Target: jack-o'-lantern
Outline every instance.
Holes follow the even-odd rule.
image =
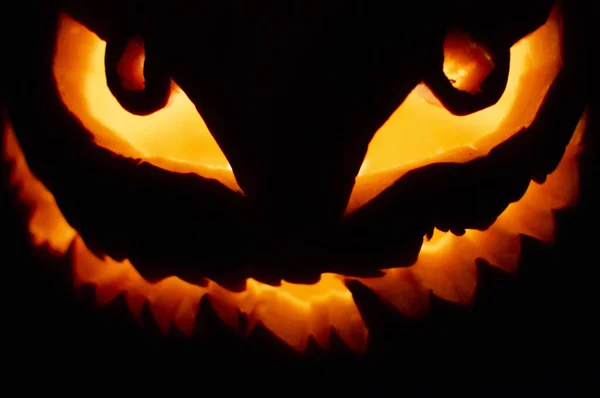
[[[573,204],[578,192],[577,156],[585,126],[585,103],[579,89],[575,39],[561,6],[545,0],[527,4],[436,4],[436,11],[419,4],[360,2],[350,7],[339,2],[293,2],[284,7],[278,2],[168,2],[164,4],[61,1],[43,5],[29,19],[31,39],[21,47],[9,69],[25,78],[7,81],[4,159],[12,166],[11,182],[19,202],[30,210],[29,230],[33,247],[47,246],[55,256],[69,256],[76,287],[93,285],[97,302],[103,306],[123,294],[134,319],[148,306],[160,330],[192,334],[200,301],[206,296],[221,321],[244,334],[259,323],[297,351],[304,351],[310,339],[327,348],[332,330],[356,353],[366,350],[369,328],[354,301],[352,289],[366,287],[405,315],[417,317],[426,315],[432,295],[466,307],[473,301],[480,262],[514,274],[519,263],[521,234],[551,243],[554,231],[553,211]]]

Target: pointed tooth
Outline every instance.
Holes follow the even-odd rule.
[[[234,357],[243,351],[245,347],[240,335],[224,324],[213,308],[208,295],[204,295],[199,302],[194,329],[192,335],[194,339],[198,344],[198,348],[202,351],[204,355],[214,356],[216,360],[220,360],[223,353],[232,354]]]
[[[250,351],[254,351],[254,355],[276,360],[283,360],[298,359],[302,354],[281,340],[260,322],[258,322],[248,336],[247,339]]]
[[[318,358],[322,358],[325,356],[325,352],[326,350],[322,347],[320,345],[313,336],[309,336],[307,342],[307,344],[306,349],[304,354],[306,358],[311,358],[309,359]]]
[[[399,312],[390,305],[384,302],[377,294],[362,283],[356,280],[348,280],[346,285],[352,294],[354,301],[358,308],[360,313],[368,328],[371,329],[381,327],[385,324],[392,322],[398,317]]]
[[[99,309],[104,313],[111,318],[117,319],[120,322],[128,324],[135,328],[139,329],[140,323],[131,312],[127,303],[127,299],[123,293],[121,293],[105,306]]]
[[[468,308],[448,300],[446,300],[436,295],[432,292],[430,295],[430,308],[428,316],[433,327],[436,328],[447,325],[447,324],[457,322],[464,321],[465,314],[468,312]]]
[[[152,311],[150,302],[146,301],[143,306],[141,313],[140,318],[142,325],[151,335],[156,336],[162,336],[163,334],[160,327],[153,314]]]
[[[427,241],[429,241],[433,238],[434,232],[434,228],[433,226],[427,231],[426,236]]]
[[[424,320],[417,318],[411,318],[403,314],[390,304],[381,299],[377,294],[358,281],[350,281],[346,284],[352,293],[355,302],[368,329],[368,351],[384,353],[396,344],[401,346],[405,345],[404,340],[408,338],[410,339],[419,334],[425,325]]]
[[[211,307],[213,311],[217,316],[222,323],[230,328],[230,330],[239,331],[239,326],[238,322],[239,316],[239,308],[234,304],[227,300],[225,300],[218,296],[213,294],[209,294],[205,296],[207,297]]]
[[[486,261],[482,259],[476,260],[477,270],[477,282],[473,306],[474,310],[486,316],[490,316],[495,312],[499,310],[503,311],[507,309],[511,306],[519,287],[516,277],[497,267],[493,267]]]
[[[413,361],[424,354],[425,345],[429,343],[428,336],[430,329],[429,318],[411,318],[397,311],[395,307],[383,301],[375,293],[359,282],[348,283],[348,287],[352,292],[354,299],[369,330],[367,352],[369,356],[373,355],[394,358],[400,355],[408,361]]]
[[[230,329],[223,323],[214,309],[208,296],[209,295],[204,295],[200,300],[198,305],[194,330],[194,335],[205,337],[216,336],[225,332],[230,332]]]
[[[327,356],[334,357],[354,357],[357,353],[350,348],[344,341],[340,336],[336,329],[332,327],[330,330],[328,352]]]

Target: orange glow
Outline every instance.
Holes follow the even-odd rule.
[[[562,66],[561,49],[561,17],[559,9],[555,8],[545,25],[521,40],[511,48],[510,72],[505,92],[498,102],[492,106],[467,116],[455,116],[441,106],[429,89],[423,84],[417,86],[377,132],[370,143],[348,204],[346,212],[351,213],[364,205],[397,180],[407,171],[423,165],[439,162],[455,162],[462,163],[487,154],[493,148],[533,121],[546,93]],[[455,79],[457,87],[471,86],[483,80],[481,76],[471,76],[487,71],[482,60],[476,62],[461,50],[466,39],[454,37],[450,44],[446,43],[444,69],[449,78]]]
[[[34,246],[48,245],[58,255],[66,255],[70,246],[75,285],[94,284],[99,305],[106,305],[120,293],[125,293],[131,313],[139,320],[144,303],[148,301],[159,326],[165,332],[173,325],[188,335],[192,332],[199,301],[207,293],[215,310],[226,325],[238,330],[238,310],[247,315],[249,320],[249,330],[260,321],[277,336],[300,352],[304,350],[310,335],[323,347],[328,347],[329,329],[334,328],[346,344],[357,352],[365,351],[368,332],[342,276],[331,274],[323,274],[320,281],[313,285],[300,285],[283,282],[277,288],[249,279],[245,292],[233,293],[212,282],[206,287],[195,286],[172,276],[154,284],[145,281],[129,261],[118,262],[107,257],[100,259],[90,252],[76,231],[70,227],[62,215],[52,195],[30,171],[12,130],[7,123],[5,130],[5,159],[12,164],[11,184],[17,192],[21,201],[30,211],[29,229]],[[543,185],[532,183],[521,200],[510,205],[487,231],[469,231],[461,237],[436,231],[432,239],[424,243],[417,262],[410,267],[386,270],[383,277],[358,279],[405,314],[419,317],[427,312],[430,291],[447,300],[461,304],[470,304],[476,285],[475,258],[481,257],[510,272],[515,272],[520,254],[519,234],[526,234],[544,241],[552,241],[554,230],[552,210],[568,206],[576,199],[578,187],[577,157],[581,135],[586,127],[582,118],[560,164]]]
[[[138,37],[129,40],[126,46],[123,54],[117,65],[117,71],[120,76],[123,87],[128,90],[143,90],[145,86],[144,68],[145,58],[144,43],[142,39]]]
[[[444,43],[444,60],[443,71],[455,88],[471,93],[479,92],[481,84],[494,68],[494,63],[491,55],[488,50],[471,39],[467,34],[460,32],[450,32],[447,36]]]
[[[194,105],[182,90],[174,82],[169,103],[166,107],[150,115],[142,116],[131,114],[123,108],[109,90],[106,79],[104,61],[106,43],[85,27],[63,13],[59,23],[54,61],[54,73],[56,84],[63,102],[93,136],[98,145],[124,156],[145,161],[167,170],[184,173],[193,172],[205,177],[216,179],[231,189],[241,193],[229,163]],[[143,78],[142,64],[143,57],[129,46],[128,57],[124,62],[121,76],[129,76],[133,86],[139,89]]]
[[[342,275],[323,274],[319,282],[312,285],[300,285],[282,282],[281,286],[269,286],[249,278],[245,292],[233,293],[211,281],[203,288],[172,277],[154,283],[146,282],[127,259],[119,263],[108,257],[98,258],[88,249],[79,235],[65,220],[51,193],[30,171],[11,126],[8,121],[4,127],[5,159],[12,167],[10,182],[20,201],[29,211],[29,230],[34,247],[47,246],[58,256],[70,255],[75,285],[92,284],[96,287],[96,300],[103,306],[123,292],[133,315],[140,321],[143,304],[148,302],[159,327],[165,332],[173,325],[189,336],[196,321],[197,306],[202,296],[207,295],[219,317],[233,329],[239,330],[238,311],[248,316],[248,329],[239,331],[246,334],[260,321],[283,341],[299,351],[305,350],[310,335],[323,347],[328,347],[329,332],[333,328],[351,349],[362,353],[366,348],[368,332]],[[476,268],[474,260],[480,257],[509,272],[515,272],[520,256],[520,233],[551,243],[554,236],[554,222],[552,210],[566,207],[576,200],[578,189],[577,157],[581,137],[585,129],[585,115],[579,123],[560,163],[543,185],[531,182],[524,196],[508,207],[487,231],[469,230],[461,237],[436,230],[432,239],[424,242],[417,261],[410,267],[385,270],[381,278],[356,278],[402,312],[412,316],[423,316],[428,310],[430,293],[459,304],[471,304],[476,286]],[[94,35],[68,18],[62,18],[60,37],[73,45],[58,44],[55,71],[63,99],[93,134],[99,145],[130,154],[153,145],[168,134],[179,114],[197,122],[201,120],[184,93],[173,98],[169,107],[148,117],[129,116],[104,89],[106,84],[96,68],[103,67],[103,62],[87,62],[103,55],[103,43]],[[437,138],[444,120],[453,120],[450,126],[469,138],[476,138],[480,156],[524,124],[528,124],[555,73],[547,59],[557,59],[555,35],[560,31],[556,12],[547,25],[517,45],[517,49],[524,47],[532,55],[512,58],[528,65],[524,104],[534,104],[533,108],[515,106],[522,99],[512,98],[509,105],[494,111],[490,109],[462,118],[450,118],[443,109],[425,105],[414,91],[390,120],[419,132],[420,139],[407,137],[403,147],[397,147],[395,156],[406,148],[407,162],[393,170],[390,179],[396,179],[400,172],[438,157],[410,159],[412,145],[426,153],[439,144],[442,151],[452,148],[453,142],[440,134],[438,144],[426,140]],[[384,174],[372,170],[382,170],[379,160],[360,179]],[[203,173],[209,168],[181,161],[181,165]],[[94,89],[73,87],[78,81],[97,84]],[[417,109],[432,120],[420,119],[409,110]],[[160,167],[175,167],[179,161],[164,160]],[[465,151],[449,155],[466,161],[469,157]],[[382,145],[373,140],[369,152]],[[384,126],[375,138],[384,132],[395,130]],[[528,92],[530,84],[542,92]],[[74,77],[64,76],[67,66]],[[532,40],[542,33],[548,39]],[[151,138],[141,133],[152,130]],[[512,115],[508,120],[496,114]],[[424,135],[418,127],[428,127]],[[118,117],[100,118],[113,113]],[[399,121],[406,116],[409,122]]]

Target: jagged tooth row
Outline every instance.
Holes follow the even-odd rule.
[[[530,183],[527,191],[519,201],[511,204],[486,231],[469,230],[465,235],[459,236],[438,231],[431,236],[427,237],[417,261],[412,267],[388,270],[384,278],[362,278],[358,280],[402,313],[411,316],[422,316],[430,311],[431,297],[462,305],[472,304],[481,280],[480,271],[474,260],[479,258],[484,259],[492,266],[511,274],[517,273],[522,248],[520,235],[526,235],[544,242],[553,242],[555,230],[554,211],[570,205],[575,201],[578,190],[578,177],[577,156],[581,149],[580,144],[585,128],[585,113],[581,119],[563,156],[556,170],[548,176],[544,184]]]
[[[272,290],[271,295],[251,289],[246,293],[234,294],[211,282],[206,288],[186,284],[176,278],[168,278],[154,285],[144,284],[139,274],[132,274],[130,266],[127,262],[117,262],[107,258],[101,260],[89,252],[81,239],[77,238],[74,243],[72,260],[77,284],[91,283],[96,286],[95,292],[98,305],[106,305],[123,292],[127,292],[125,297],[130,311],[138,321],[143,323],[144,310],[151,313],[157,326],[163,333],[167,333],[175,325],[184,335],[192,336],[198,324],[198,309],[205,298],[223,324],[227,325],[230,329],[248,335],[252,333],[256,327],[264,326],[301,352],[305,351],[309,335],[313,337],[321,347],[328,348],[330,340],[329,324],[336,325],[336,320],[332,319],[316,324],[324,327],[325,335],[317,329],[310,329],[312,312],[304,319],[296,320],[305,327],[290,325],[282,331],[280,322],[287,314],[278,314],[276,305],[282,298],[275,297],[278,293],[274,288],[262,287],[262,289]],[[356,323],[360,323],[355,329],[342,328],[335,333],[356,351],[362,350],[365,346],[361,317],[357,316]],[[326,317],[335,296],[324,307],[319,309],[317,303],[307,311],[321,311]],[[246,316],[245,327],[241,330],[239,320],[240,308]],[[351,313],[336,314],[346,321],[351,317]],[[289,335],[293,333],[296,337]]]
[[[582,121],[557,170],[541,185],[532,185],[522,200],[512,205],[489,230],[482,232],[472,231],[460,237],[447,234],[432,247],[425,245],[417,263],[412,267],[388,271],[383,278],[360,279],[363,283],[403,313],[410,315],[424,315],[432,304],[431,292],[443,300],[460,304],[469,304],[473,299],[479,275],[473,261],[477,257],[492,259],[492,264],[511,272],[515,270],[520,251],[519,233],[525,232],[539,239],[549,240],[553,227],[551,208],[570,204],[575,193],[577,169],[575,159],[584,125]],[[124,292],[127,306],[141,323],[150,314],[161,333],[168,333],[174,326],[191,336],[198,322],[197,313],[208,293],[213,307],[220,320],[234,330],[239,330],[239,309],[247,315],[246,329],[250,335],[264,326],[258,320],[269,321],[265,311],[271,311],[272,319],[283,319],[275,307],[265,308],[265,303],[272,305],[278,301],[268,295],[257,301],[258,285],[243,294],[230,293],[213,283],[203,287],[188,284],[176,278],[168,278],[152,286],[140,276],[129,262],[117,262],[108,258],[100,259],[88,250],[83,241],[62,217],[50,193],[35,179],[30,178],[29,186],[18,180],[18,176],[28,172],[26,164],[18,152],[7,154],[16,166],[10,178],[12,183],[16,184],[23,201],[34,209],[30,223],[31,231],[39,241],[35,245],[48,244],[61,254],[68,253],[72,260],[75,283],[79,285],[92,283],[96,286],[96,297],[100,305],[111,303]],[[331,345],[330,325],[336,327],[335,313],[324,311],[326,329],[318,331],[308,329],[295,339],[294,347],[302,352],[307,348],[309,335],[320,347]],[[356,351],[363,347],[367,332],[357,312],[354,327],[340,329],[334,334]],[[354,301],[340,302],[344,311],[338,315],[347,322],[357,307],[362,308],[363,318],[370,308],[362,305],[354,287]],[[570,181],[570,196],[559,190],[564,186],[555,180]],[[281,338],[285,331],[267,323],[265,327]],[[44,218],[40,208],[61,216]],[[37,235],[36,227],[49,227],[45,234]],[[13,139],[12,148],[19,150],[13,135],[9,134],[7,140]],[[331,308],[335,295],[326,300],[326,307]],[[545,208],[537,206],[544,197]],[[511,211],[520,217],[510,219]],[[546,218],[546,222],[540,223],[537,217]],[[310,311],[320,311],[311,305]],[[291,324],[287,331],[296,329]],[[448,251],[445,256],[440,250]]]
[[[247,317],[238,312],[238,331],[225,323],[214,307],[214,296],[206,295],[199,301],[192,333],[183,333],[173,322],[165,333],[154,313],[151,302],[147,301],[143,304],[139,315],[132,319],[130,305],[125,293],[119,293],[108,302],[100,304],[101,300],[98,300],[98,287],[91,284],[83,284],[77,289],[81,294],[85,294],[91,304],[96,304],[104,312],[123,321],[134,319],[137,324],[142,327],[149,333],[156,336],[164,336],[171,340],[191,339],[195,347],[210,346],[214,351],[214,347],[222,347],[228,351],[256,351],[264,355],[275,355],[288,358],[297,357],[299,352],[281,340],[260,322],[256,322],[251,328],[247,328]],[[312,358],[325,356],[353,355],[357,352],[347,345],[334,328],[331,328],[328,337],[328,346],[324,347],[311,336],[307,340],[306,358]]]

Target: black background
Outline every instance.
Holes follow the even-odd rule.
[[[370,305],[371,314],[364,314],[370,323],[373,348],[368,356],[359,359],[335,344],[329,355],[312,349],[304,359],[278,344],[261,328],[242,340],[215,322],[210,322],[210,309],[200,309],[205,321],[198,333],[204,335],[192,344],[175,336],[157,337],[150,319],[145,331],[131,323],[121,302],[101,311],[94,308],[90,292],[73,293],[67,276],[56,270],[66,268],[41,252],[32,254],[24,226],[24,213],[14,208],[12,192],[2,191],[0,206],[2,285],[1,388],[18,397],[30,390],[71,394],[84,394],[105,388],[117,395],[126,387],[157,392],[158,386],[199,394],[277,394],[318,392],[326,390],[342,393],[385,395],[473,394],[482,395],[593,395],[598,383],[597,305],[598,243],[598,145],[597,81],[590,55],[590,104],[588,129],[581,158],[581,192],[578,206],[557,213],[557,243],[553,248],[525,238],[520,273],[515,279],[481,266],[480,290],[474,308],[458,309],[441,302],[434,303],[430,320],[416,324],[405,320],[379,303]],[[18,41],[19,28],[17,23],[4,23],[5,39]],[[588,23],[590,54],[594,54],[594,23]],[[7,169],[2,166],[2,185],[6,187]],[[10,54],[4,53],[2,62],[10,62]],[[581,17],[593,22],[594,13]],[[361,300],[369,301],[368,293]]]

